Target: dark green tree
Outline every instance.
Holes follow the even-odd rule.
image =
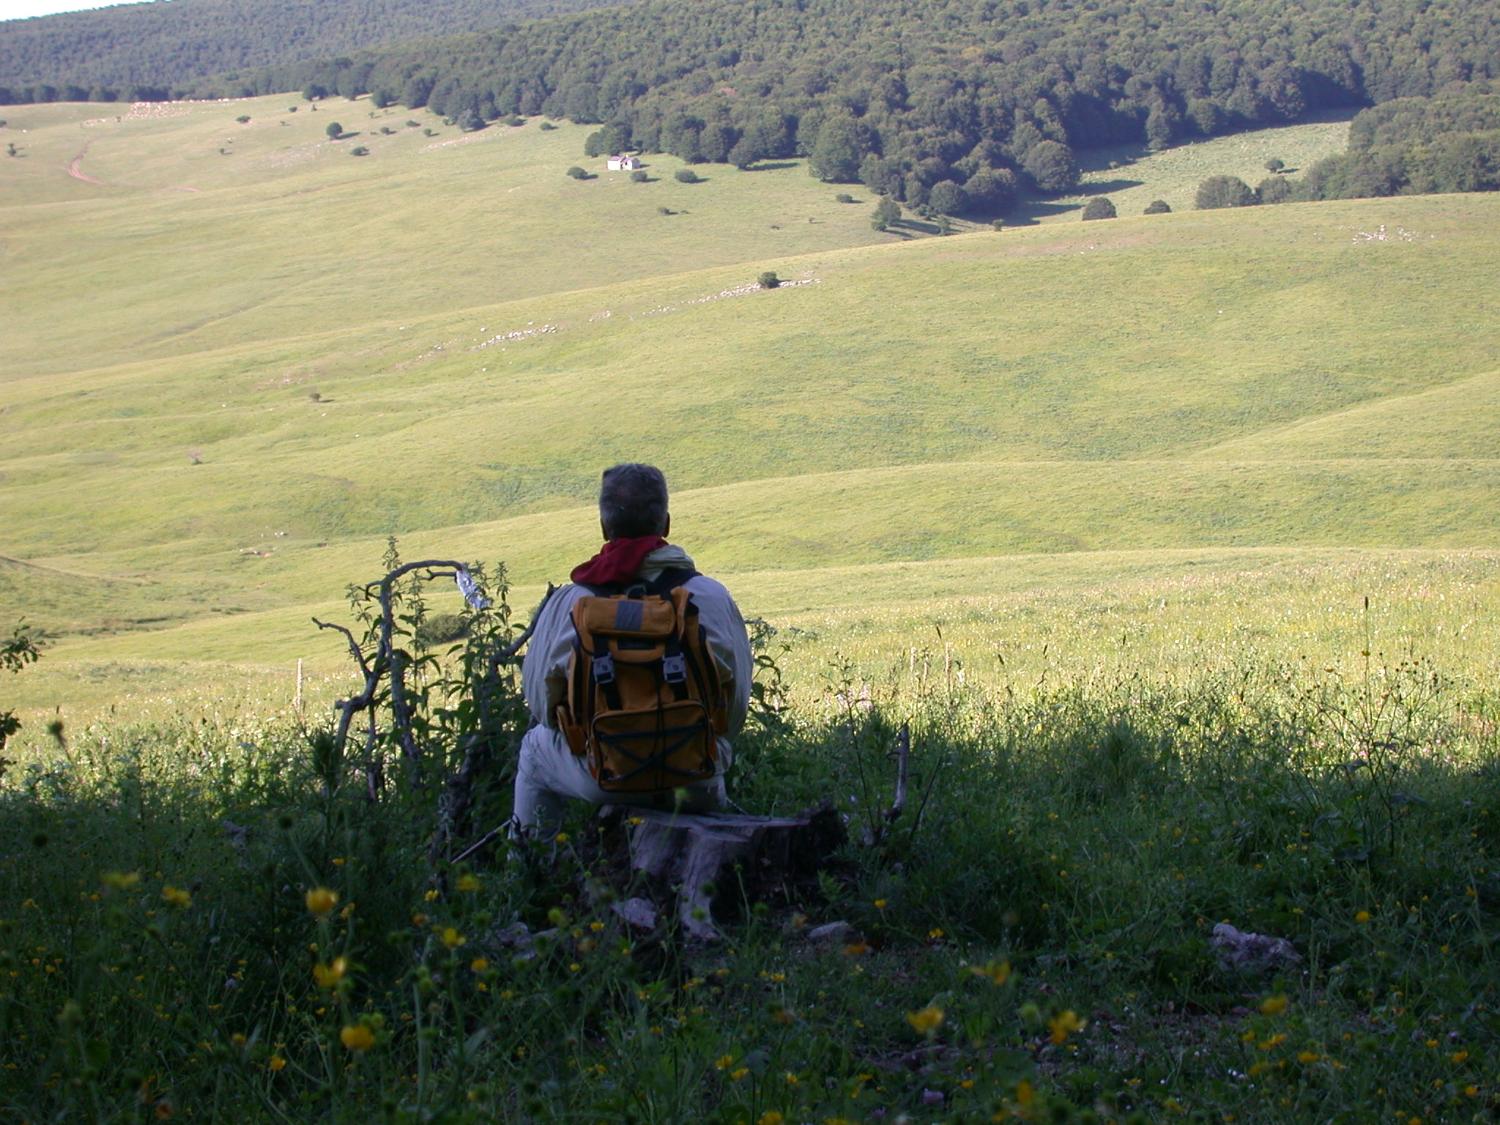
[[[335,121],[328,124],[325,129],[325,133],[330,139],[337,140],[341,138],[343,134],[343,129],[340,123]]]
[[[902,216],[902,209],[899,203],[888,197],[883,197],[875,207],[872,217],[872,228],[878,231],[885,231],[893,224],[899,221]]]
[[[1170,213],[1172,208],[1163,200],[1157,199],[1150,202],[1145,208],[1143,213],[1148,215],[1157,214]]]
[[[1044,140],[1033,146],[1023,158],[1023,168],[1039,191],[1056,194],[1068,191],[1077,186],[1080,174],[1079,168],[1071,148],[1065,144],[1051,140]]]
[[[1082,216],[1082,221],[1090,221],[1115,218],[1117,214],[1115,206],[1108,197],[1097,196],[1090,199],[1083,209]]]
[[[942,215],[952,216],[964,212],[968,206],[968,200],[962,187],[954,181],[945,179],[933,184],[929,192],[928,207]]]
[[[1248,184],[1237,177],[1226,175],[1216,175],[1203,180],[1198,186],[1195,197],[1195,208],[1200,209],[1214,209],[1255,205],[1255,194]]]
[[[809,171],[826,182],[850,183],[858,180],[862,155],[856,123],[846,114],[835,114],[825,119],[818,132],[817,139],[809,155]]]
[[[1273,204],[1286,202],[1292,199],[1294,192],[1294,188],[1291,182],[1284,177],[1273,175],[1262,180],[1255,190],[1256,200],[1262,204]]]

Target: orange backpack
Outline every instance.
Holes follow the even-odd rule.
[[[620,594],[595,593],[576,600],[571,613],[576,636],[568,670],[566,699],[557,707],[556,721],[574,754],[585,758],[600,788],[611,792],[658,793],[713,777],[718,756],[716,736],[725,732],[727,711],[724,687],[688,590],[682,584],[696,572],[670,569],[651,584],[633,584]]]

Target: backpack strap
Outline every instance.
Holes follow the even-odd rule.
[[[615,596],[625,594],[633,594],[638,591],[645,595],[667,596],[673,590],[701,573],[690,567],[665,568],[652,582],[635,581],[582,586],[590,593],[596,596]]]

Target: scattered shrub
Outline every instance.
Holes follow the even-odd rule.
[[[640,183],[644,183],[649,181],[649,177],[646,171],[638,169],[629,174],[631,182]]]
[[[436,130],[430,127],[424,127],[423,130],[424,136],[431,137],[438,135]]]
[[[759,287],[763,289],[774,289],[780,287],[781,281],[774,271],[765,271],[760,274],[757,280]]]
[[[291,105],[293,106],[289,106],[287,112],[292,113],[297,112],[299,107],[295,105]]]
[[[1255,190],[1258,201],[1263,204],[1273,204],[1286,202],[1292,199],[1295,190],[1292,181],[1282,176],[1273,175],[1262,180]]]
[[[543,121],[539,128],[543,131],[554,131],[557,127],[552,121]]]
[[[1112,201],[1107,197],[1094,197],[1088,201],[1083,210],[1082,217],[1083,221],[1091,221],[1105,219],[1112,219],[1117,217],[1117,211]]]
[[[687,184],[693,184],[701,182],[701,178],[690,168],[681,168],[674,174],[674,178],[679,182]]]
[[[325,127],[325,132],[328,137],[333,140],[339,140],[343,134],[343,128],[339,122],[335,121],[330,123]]]
[[[244,124],[248,124],[251,120],[251,116],[241,114],[236,119],[237,123]]]
[[[1266,170],[1274,174],[1282,172],[1286,166],[1284,162],[1278,158],[1272,158],[1266,162],[1264,166]]]
[[[858,201],[849,193],[838,193],[835,198],[836,202],[843,204],[853,204]]]
[[[362,157],[369,154],[369,149],[365,146],[357,146],[350,150],[350,155],[357,157]]]
[[[671,208],[664,206],[658,206],[658,212],[660,215],[669,216],[676,214]]]
[[[997,232],[1003,231],[1005,227],[1004,221],[1000,219],[994,219],[991,225],[993,229]]]
[[[566,174],[570,177],[580,181],[590,178],[589,173],[580,166],[575,165],[568,168]]]
[[[405,122],[405,126],[409,128],[420,128],[420,122],[410,119]]]
[[[388,125],[381,127],[380,131],[382,135],[393,135],[396,131]]]
[[[512,115],[505,119],[505,125],[512,127],[520,127],[525,125],[525,119],[518,115]]]
[[[1216,175],[1203,180],[1198,187],[1195,198],[1196,209],[1212,209],[1249,206],[1254,205],[1256,201],[1254,191],[1242,180],[1237,177],[1226,175]]]
[[[1144,210],[1144,214],[1153,214],[1170,213],[1172,208],[1163,200],[1157,199],[1149,203]]]

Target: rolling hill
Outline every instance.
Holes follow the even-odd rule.
[[[167,117],[98,117],[97,107],[41,106],[11,115],[25,155],[0,166],[1,299],[16,318],[0,345],[7,444],[0,456],[4,613],[43,625],[59,642],[25,690],[51,700],[105,696],[135,676],[179,678],[186,667],[339,661],[306,624],[310,613],[336,613],[344,585],[372,576],[386,535],[400,535],[404,554],[506,560],[521,603],[592,548],[590,501],[600,466],[627,457],[660,461],[675,486],[674,526],[704,567],[733,580],[750,610],[859,635],[883,611],[889,641],[913,613],[978,625],[973,600],[1001,596],[1018,612],[1047,579],[1145,609],[1142,572],[1255,574],[1282,590],[1309,566],[1336,584],[1382,557],[1408,586],[1465,551],[1464,583],[1487,590],[1500,537],[1500,459],[1482,408],[1496,395],[1497,322],[1488,280],[1499,251],[1496,196],[1453,195],[1186,213],[927,237],[914,228],[884,235],[798,167],[747,172],[709,165],[700,184],[677,183],[673,158],[653,159],[647,184],[622,174],[570,179],[580,131],[529,124],[460,135],[428,115],[341,105],[346,141],[326,137],[329,114],[279,99],[166,106]],[[753,284],[765,269],[792,283],[771,291]]]

